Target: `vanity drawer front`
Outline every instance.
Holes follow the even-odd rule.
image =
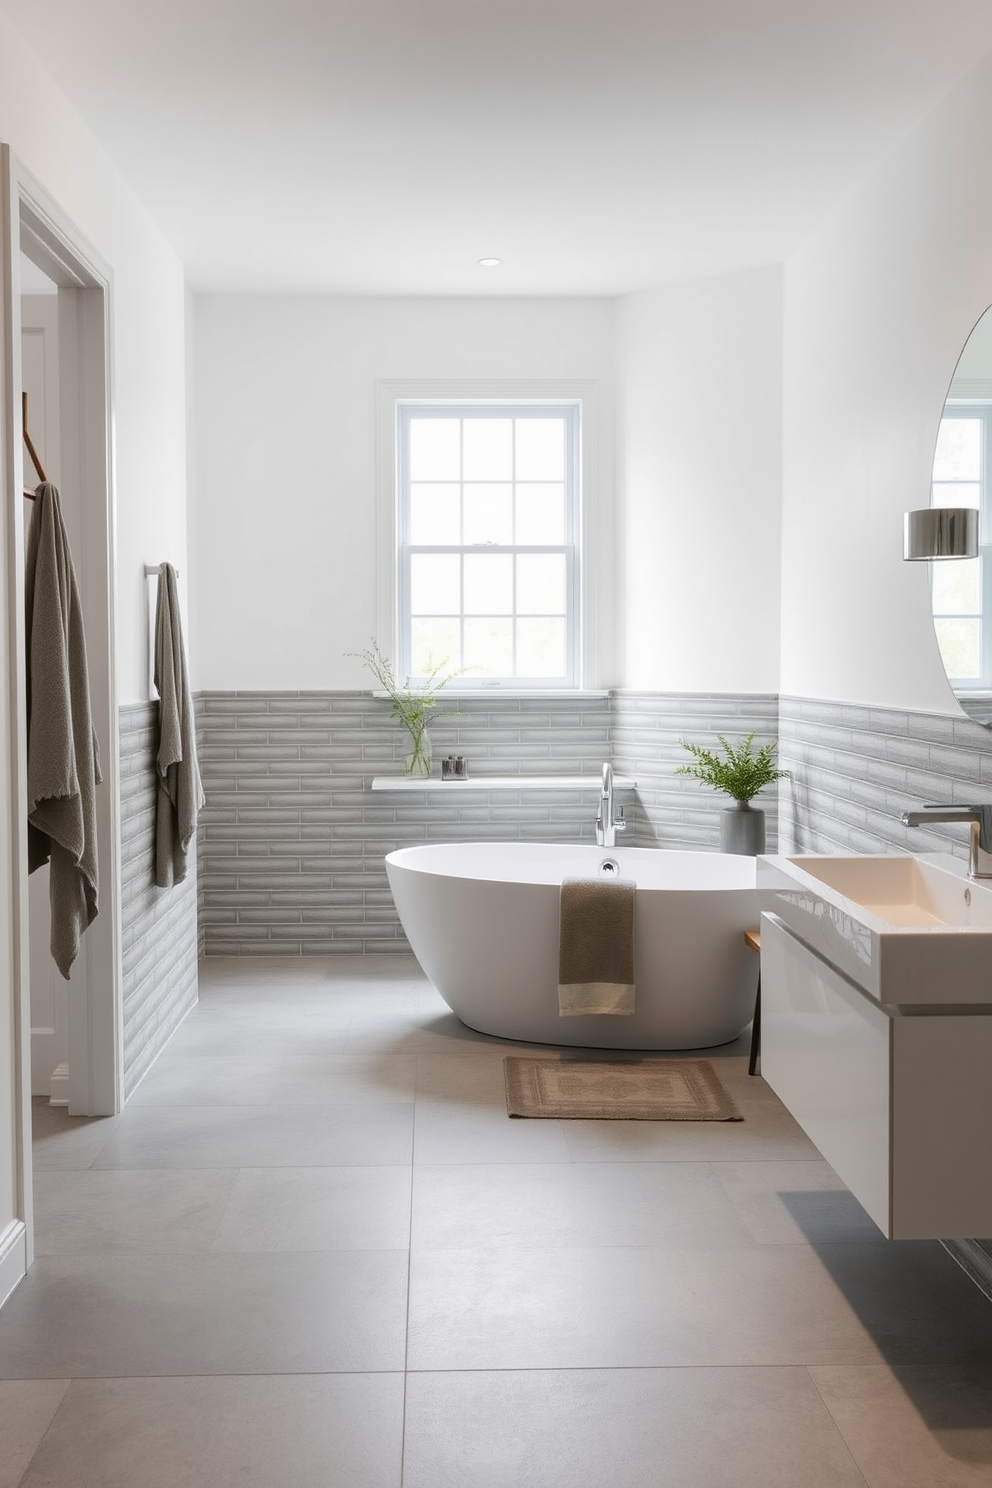
[[[992,1234],[992,1015],[965,1014],[902,1017],[893,1020],[893,1181],[893,1235],[897,1238],[974,1238]]]
[[[776,916],[763,914],[761,932],[762,1024],[761,1073],[839,1176],[885,1234],[890,1234],[890,1021],[886,1014],[798,940]]]

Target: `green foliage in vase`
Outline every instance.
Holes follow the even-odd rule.
[[[423,683],[415,687],[408,677],[399,684],[391,663],[373,638],[369,647],[359,652],[346,654],[361,660],[391,701],[390,715],[403,725],[410,735],[412,751],[407,764],[408,773],[428,774],[430,761],[425,748],[425,732],[429,723],[436,718],[455,715],[455,709],[439,709],[438,694],[459,672],[446,672],[444,660],[431,668]]]
[[[753,731],[741,740],[735,750],[722,734],[716,735],[724,753],[713,752],[693,743],[683,742],[683,746],[693,757],[693,763],[678,767],[674,773],[692,776],[701,782],[729,795],[739,802],[746,804],[763,788],[777,780],[788,776],[789,772],[776,769],[772,760],[777,744],[771,741],[755,751],[753,747],[755,735]]]

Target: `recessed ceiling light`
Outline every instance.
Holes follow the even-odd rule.
[[[478,265],[484,268],[494,268],[500,266],[503,262],[500,258],[494,257],[485,257],[478,260]]]

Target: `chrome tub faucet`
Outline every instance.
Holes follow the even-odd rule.
[[[904,825],[916,827],[937,823],[966,822],[970,824],[969,877],[973,879],[992,878],[992,805],[959,806],[934,804],[924,806],[917,810],[904,812],[901,819]]]
[[[615,807],[613,771],[610,762],[603,764],[602,785],[596,824],[596,841],[598,846],[615,847],[616,834],[626,829],[623,807]]]

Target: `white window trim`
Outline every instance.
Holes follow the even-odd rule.
[[[459,401],[486,400],[570,399],[581,404],[581,435],[579,487],[579,586],[580,604],[577,669],[579,686],[550,690],[545,685],[539,689],[509,683],[466,689],[489,696],[569,695],[602,689],[603,623],[607,607],[600,602],[606,580],[612,569],[612,523],[602,476],[603,438],[599,384],[589,381],[520,381],[514,380],[400,381],[388,380],[376,384],[377,462],[377,641],[394,665],[398,654],[398,502],[396,448],[397,405],[405,400],[431,399]]]
[[[982,586],[982,608],[980,618],[983,675],[977,678],[948,676],[955,692],[980,697],[992,695],[992,597],[992,457],[992,383],[975,380],[954,382],[945,404],[941,418],[953,418],[957,412],[980,419],[983,425],[983,461],[979,525]],[[934,565],[930,565],[930,585],[932,594]]]

